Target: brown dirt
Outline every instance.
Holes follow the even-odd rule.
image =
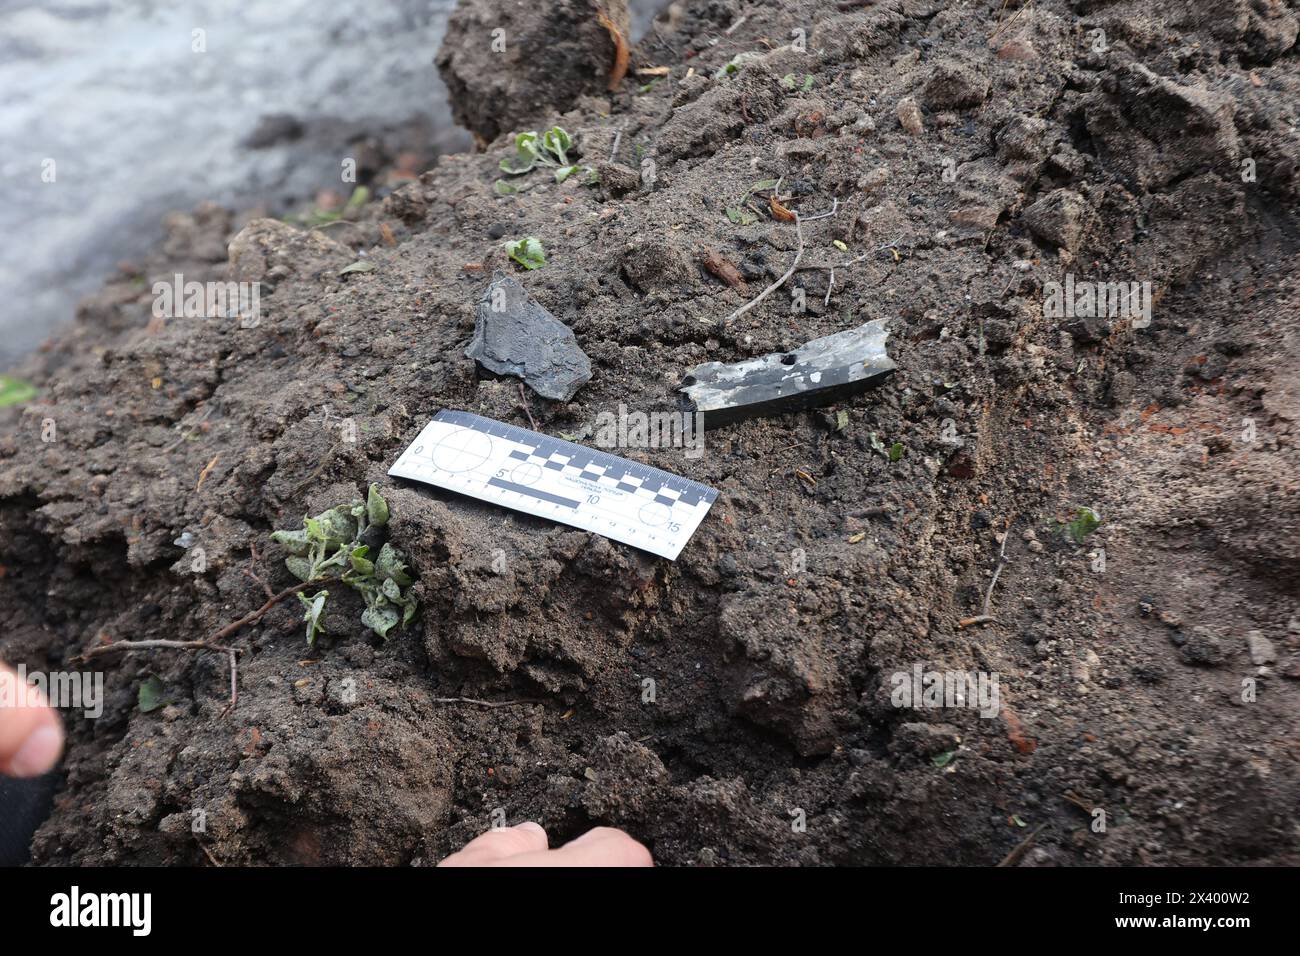
[[[496,821],[539,820],[560,840],[599,822],[627,828],[665,864],[996,863],[1042,823],[1023,864],[1295,863],[1300,656],[1300,338],[1296,12],[1294,2],[943,4],[924,0],[748,6],[716,0],[677,7],[636,52],[622,92],[544,121],[578,132],[585,162],[607,160],[618,128],[622,164],[654,160],[653,190],[608,169],[604,187],[547,183],[504,198],[492,192],[506,137],[482,155],[453,155],[346,226],[305,233],[265,220],[244,225],[212,207],[171,221],[166,250],[83,305],[77,326],[19,370],[44,388],[41,401],[0,418],[0,654],[11,663],[57,670],[100,640],[203,636],[262,602],[249,557],[276,588],[291,583],[267,535],[379,481],[393,509],[392,538],[409,552],[426,609],[416,626],[379,643],[340,599],[316,648],[304,645],[297,605],[284,605],[241,634],[240,703],[228,716],[225,657],[165,651],[108,661],[104,717],[71,717],[65,782],[33,849],[38,863],[431,863]],[[529,400],[542,431],[576,432],[604,409],[663,407],[691,365],[778,351],[873,318],[890,319],[897,374],[885,387],[835,408],[752,421],[712,432],[701,459],[668,450],[625,453],[719,488],[720,499],[676,564],[595,536],[384,478],[387,467],[433,413],[448,406],[526,425],[514,381],[482,378],[464,354],[477,298],[494,268],[508,268],[499,238],[541,237],[549,265],[519,279],[578,335],[596,374],[568,406]],[[787,267],[795,227],[766,218],[736,226],[724,214],[754,181],[777,176],[803,216],[840,204],[837,216],[808,225],[807,263],[866,260],[829,274],[800,272],[809,311],[795,314],[785,291],[726,326],[743,295],[700,268],[703,248],[731,258],[755,293]],[[1150,328],[1045,319],[1042,285],[1066,274],[1152,282],[1156,299]],[[265,282],[260,326],[208,319],[148,325],[155,278],[224,279],[228,258],[234,277]],[[896,709],[889,676],[916,665],[1000,674],[1001,714]],[[149,673],[164,680],[172,705],[140,714],[135,691]],[[1009,528],[990,624],[958,627],[980,608]],[[1081,546],[1059,528],[1085,505],[1103,520]],[[1279,661],[1260,667],[1246,653],[1252,629],[1273,641]],[[207,554],[203,574],[172,540],[189,530]],[[451,696],[535,702],[493,709],[432,701]],[[673,72],[642,93],[635,69],[659,63]],[[764,53],[728,79],[713,75],[743,51]],[[905,446],[897,463],[872,450],[871,436]],[[808,30],[807,54],[781,48],[796,25]],[[360,425],[357,445],[338,441],[341,417]],[[375,271],[337,276],[364,251]],[[207,810],[206,834],[190,832],[194,808]]]

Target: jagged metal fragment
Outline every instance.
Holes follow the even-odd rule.
[[[886,330],[884,320],[874,320],[859,327],[809,341],[792,352],[772,354],[733,364],[711,362],[694,367],[679,388],[702,415],[706,428],[760,415],[777,414],[835,402],[881,383],[897,367],[885,350]]]
[[[477,304],[474,335],[464,353],[495,374],[518,376],[543,398],[569,402],[577,390],[591,378],[592,372],[588,358],[578,344],[572,330],[532,299],[516,280],[508,276],[496,276]]]

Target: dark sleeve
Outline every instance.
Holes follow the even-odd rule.
[[[49,814],[57,778],[57,774],[48,774],[40,778],[19,780],[0,775],[0,866],[18,866],[28,861],[32,836]]]

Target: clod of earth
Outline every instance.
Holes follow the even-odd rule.
[[[465,353],[493,373],[520,377],[541,397],[567,402],[592,376],[590,361],[577,342],[572,331],[532,298],[516,280],[507,276],[496,276],[477,305],[474,335]]]
[[[839,401],[883,382],[896,367],[886,351],[885,341],[888,334],[883,320],[873,320],[859,327],[809,341],[792,352],[772,354],[733,364],[711,362],[694,367],[678,389],[686,394],[697,412],[703,413],[705,427],[714,427],[756,416],[784,413]]]

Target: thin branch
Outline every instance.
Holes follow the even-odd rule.
[[[805,249],[805,242],[801,224],[837,215],[838,209],[838,199],[834,199],[832,209],[826,212],[803,218],[798,212],[794,212],[794,218],[798,240],[798,245],[793,262],[784,274],[752,300],[736,310],[723,321],[724,326],[755,307],[783,285],[797,270]]]
[[[533,431],[538,431],[537,424],[531,412],[525,390],[524,383],[521,381],[518,386],[522,408],[528,420]]]
[[[1043,823],[1035,828],[1015,847],[1011,850],[1003,860],[995,866],[999,868],[1014,866],[1029,848],[1039,833],[1047,824]]]
[[[440,697],[428,699],[433,704],[451,704],[460,703],[480,706],[492,709],[527,704],[537,704],[543,702],[532,699],[521,699],[501,701],[492,701],[463,697]]]
[[[257,621],[279,603],[305,589],[326,583],[327,579],[317,578],[312,580],[299,583],[272,596],[258,609],[225,626],[207,639],[207,643],[214,643],[232,635],[242,628]]]
[[[230,668],[230,682],[231,688],[229,704],[223,710],[223,716],[233,711],[237,704],[238,700],[238,683],[237,660],[237,651],[233,648],[228,648]]]
[[[987,617],[990,613],[991,596],[1004,565],[1006,546],[1010,536],[1011,527],[1014,522],[1014,516],[1008,523],[1001,545],[998,558],[998,563],[983,602],[982,614]]]
[[[206,640],[185,641],[158,639],[156,640],[126,641],[118,641],[91,648],[79,656],[84,660],[110,652],[143,650],[161,648],[192,650],[210,650],[225,652],[232,650],[224,645],[218,645]]]
[[[730,35],[744,23],[748,20],[748,15],[743,15],[736,20],[724,31],[724,35]]]

